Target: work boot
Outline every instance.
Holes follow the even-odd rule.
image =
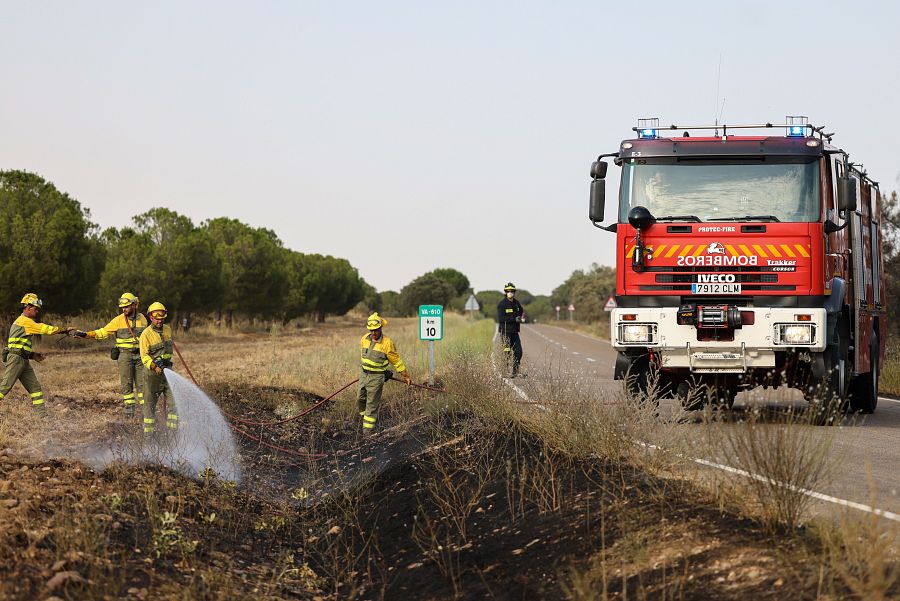
[[[48,417],[48,414],[46,406],[44,403],[36,405],[32,405],[32,411],[34,415],[40,417],[44,418]]]

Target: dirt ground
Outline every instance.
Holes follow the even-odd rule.
[[[0,599],[455,599],[796,599],[841,598],[845,595],[796,537],[774,538],[751,521],[728,512],[684,482],[664,479],[623,464],[566,456],[512,423],[498,425],[464,408],[442,405],[440,394],[387,383],[385,429],[374,438],[361,437],[352,389],[309,416],[273,427],[246,427],[257,440],[238,435],[244,480],[239,486],[206,472],[189,477],[155,465],[112,464],[103,469],[88,467],[91,449],[142,445],[138,423],[122,421],[112,365],[103,349],[69,342],[37,370],[49,393],[51,417],[45,420],[31,416],[20,388],[0,409]],[[274,421],[296,413],[352,379],[353,371],[335,367],[353,363],[359,327],[343,323],[273,335],[202,336],[183,340],[183,351],[204,390],[230,414],[256,421]],[[288,455],[263,445],[260,441],[303,455]],[[400,337],[409,349],[411,332]],[[413,373],[422,373],[414,356]]]

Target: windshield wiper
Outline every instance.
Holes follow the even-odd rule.
[[[709,219],[706,221],[769,221],[780,222],[780,219],[773,215],[748,215],[741,217],[735,217],[715,218]]]
[[[674,221],[688,221],[701,222],[701,220],[698,216],[688,215],[686,216],[673,216],[655,217],[656,221],[661,221],[665,220]]]

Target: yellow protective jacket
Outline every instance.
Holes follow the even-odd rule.
[[[141,361],[146,368],[151,369],[155,359],[162,359],[163,361],[171,363],[173,350],[172,334],[170,326],[163,324],[161,331],[152,326],[147,328],[141,333],[139,343]]]
[[[105,326],[101,328],[87,332],[87,336],[99,340],[103,340],[112,335],[116,336],[116,346],[122,349],[137,349],[139,343],[138,339],[145,328],[149,325],[146,317],[139,313],[135,318],[126,318],[125,314],[120,314],[114,318]],[[134,333],[134,337],[129,330],[129,325]]]
[[[398,373],[404,372],[406,368],[392,340],[382,334],[381,338],[377,341],[371,340],[371,332],[363,336],[360,342],[361,364],[363,371],[371,373],[382,373],[387,370],[389,363],[395,367]]]
[[[32,335],[50,335],[59,333],[63,328],[37,322],[23,314],[15,320],[10,328],[7,345],[10,350],[18,354],[23,354],[27,357],[33,352],[32,347]]]

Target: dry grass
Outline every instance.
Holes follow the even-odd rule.
[[[807,416],[801,413],[788,412],[766,416],[759,411],[750,411],[742,421],[730,428],[725,437],[729,457],[733,466],[748,473],[743,479],[741,488],[750,493],[745,498],[748,502],[744,509],[758,516],[772,534],[784,531],[793,532],[803,521],[813,499],[805,492],[820,489],[838,467],[836,458],[830,454],[835,429],[810,424]]]
[[[438,380],[447,394],[418,393],[392,383],[384,389],[388,414],[399,424],[426,421],[428,451],[414,459],[420,485],[415,523],[405,535],[447,582],[444,597],[466,597],[472,576],[487,582],[494,578],[466,562],[472,546],[485,543],[477,527],[488,511],[500,511],[512,530],[526,530],[542,520],[584,526],[597,545],[570,559],[556,590],[573,599],[639,598],[676,599],[690,597],[701,578],[712,584],[722,571],[738,573],[750,590],[780,568],[772,564],[772,541],[790,541],[805,516],[807,498],[797,491],[819,485],[831,470],[828,430],[753,414],[738,423],[711,417],[693,425],[658,416],[654,400],[611,391],[561,365],[550,366],[546,377],[530,379],[528,404],[498,377],[491,362],[493,322],[446,315],[447,339],[437,343]],[[97,599],[118,594],[128,587],[123,574],[137,547],[157,582],[156,598],[234,599],[253,592],[260,600],[321,591],[333,598],[379,598],[398,574],[386,572],[390,558],[378,529],[366,521],[378,496],[379,474],[348,479],[343,492],[299,512],[285,504],[265,502],[208,474],[195,483],[167,474],[121,467],[110,469],[93,491],[54,511],[50,537],[53,560],[81,555],[99,559],[76,565],[85,582],[74,582],[65,589],[72,598]],[[359,319],[347,319],[312,328],[280,327],[223,336],[198,328],[182,340],[181,348],[200,383],[300,389],[324,396],[357,376]],[[44,342],[52,356],[36,368],[48,394],[51,417],[47,422],[32,417],[21,388],[0,405],[0,445],[21,454],[72,448],[119,431],[110,426],[120,410],[116,371],[103,344],[64,340],[65,353]],[[820,589],[838,597],[848,591],[867,599],[896,590],[896,563],[882,543],[890,538],[881,524],[847,522],[810,543],[811,556],[783,558],[805,579],[816,561],[828,561],[834,578]],[[318,436],[356,426],[355,389],[350,389],[316,417],[322,428],[298,431],[292,443],[319,448]],[[427,344],[418,341],[415,319],[396,319],[387,328],[417,381],[427,379]],[[720,459],[761,477],[716,480],[720,493],[713,499],[689,458],[699,455]],[[741,520],[740,510],[769,529],[764,542]],[[303,405],[287,399],[268,409],[287,416]],[[716,522],[748,528],[746,540]],[[253,572],[236,559],[261,558]],[[40,528],[37,511],[21,528]],[[121,547],[121,527],[129,531],[129,548]]]

